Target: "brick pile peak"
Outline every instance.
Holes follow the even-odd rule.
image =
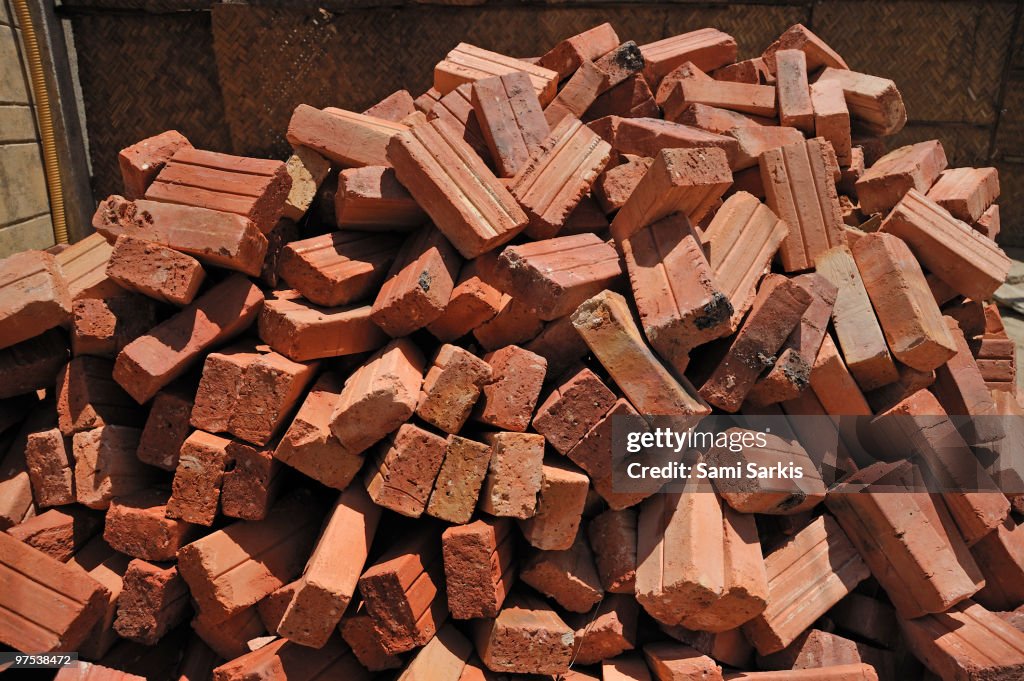
[[[1011,265],[999,246],[999,178],[995,168],[951,168],[940,141],[889,144],[908,119],[896,82],[858,70],[809,29],[797,23],[768,45],[743,45],[713,26],[639,45],[607,24],[510,56],[454,37],[426,93],[398,91],[363,111],[299,104],[283,131],[294,151],[285,159],[259,159],[195,148],[180,131],[166,131],[119,151],[123,191],[98,203],[91,236],[73,245],[12,255],[0,268],[0,649],[29,653],[77,651],[86,662],[74,678],[123,679],[487,681],[513,675],[570,680],[1024,680],[1024,497],[995,493],[917,493],[902,449],[911,449],[950,476],[951,451],[1015,446],[995,425],[955,430],[949,416],[1020,415],[1014,349],[991,298]],[[615,421],[625,418],[736,414],[865,416],[887,449],[879,462],[859,468],[844,450],[825,458],[796,442],[821,433],[773,433],[764,455],[801,460],[813,474],[788,492],[741,483],[655,494],[616,488],[610,459]],[[715,448],[705,455],[720,463],[750,456]],[[843,493],[882,483],[902,494]]]

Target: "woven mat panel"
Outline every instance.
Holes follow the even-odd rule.
[[[1007,89],[996,138],[996,143],[993,156],[997,158],[1014,157],[1015,160],[1024,161],[1024,71],[1018,71],[1011,74]]]
[[[227,152],[230,147],[210,37],[210,16],[206,12],[141,16],[103,14],[75,16],[72,21],[87,122],[87,129],[92,168],[94,196],[98,198],[122,191],[117,158],[118,150],[141,139],[171,128],[179,130],[198,147]]]
[[[1007,53],[1012,45],[1016,3],[918,2],[847,2],[829,1],[815,5],[812,29],[843,55],[854,69],[892,78],[903,93],[910,119],[919,120],[990,124],[994,122],[996,106]]]
[[[1013,207],[1024,205],[1024,163],[996,162],[995,167],[999,170],[1000,187],[1001,193],[998,202],[1000,206],[1001,231],[998,238],[999,243],[1008,246],[1024,246],[1024,225],[1019,217],[1022,211]]]

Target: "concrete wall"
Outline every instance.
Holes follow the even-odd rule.
[[[32,100],[30,80],[23,52],[21,34],[10,0],[0,0],[0,257],[31,248],[45,248],[54,244],[54,240],[39,136]]]

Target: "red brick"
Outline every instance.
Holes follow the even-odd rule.
[[[593,555],[585,539],[581,535],[574,540],[570,536],[570,542],[564,549],[534,551],[522,564],[520,570],[520,580],[557,602],[563,609],[578,613],[587,613],[603,598],[604,594],[594,563]]]
[[[537,65],[557,73],[560,80],[566,79],[586,61],[594,61],[616,48],[620,41],[611,23],[604,23],[559,42],[537,60]]]
[[[399,427],[389,439],[381,446],[376,458],[366,470],[365,485],[374,503],[409,517],[419,517],[424,512],[446,451],[446,440],[409,422]]]
[[[444,342],[450,342],[462,337],[495,317],[502,299],[502,292],[486,281],[481,275],[478,259],[465,263],[459,275],[459,279],[443,312],[439,317],[426,326],[435,337]]]
[[[4,574],[7,587],[0,592],[0,603],[8,614],[0,631],[0,641],[20,652],[29,653],[76,650],[85,641],[94,625],[102,618],[108,595],[107,589],[90,577],[78,566],[64,564],[23,543],[4,533],[0,533],[0,569]]]
[[[869,167],[855,185],[861,209],[866,214],[885,212],[897,205],[912,188],[923,194],[928,192],[947,165],[946,155],[939,141],[931,140],[902,147],[890,152]]]
[[[22,395],[35,393],[38,389],[51,388],[55,383],[56,377],[69,360],[69,348],[67,336],[61,329],[52,329],[42,334],[7,348],[0,349],[0,370],[4,377],[3,385],[0,385],[0,399],[6,399]]]
[[[331,416],[342,390],[343,382],[335,373],[324,373],[315,383],[274,452],[275,458],[329,487],[345,489],[357,474],[364,461],[362,457],[349,452],[332,434],[330,428]]]
[[[182,306],[192,302],[204,280],[206,274],[198,261],[191,257],[167,247],[136,238],[127,234],[121,234],[117,239],[107,267],[107,276],[127,290],[136,292],[160,301]]]
[[[751,116],[725,109],[698,103],[689,103],[683,102],[680,95],[666,102],[666,106],[676,106],[666,113],[666,120],[698,128],[715,134],[724,135],[739,127],[774,127],[775,120]],[[745,145],[742,156],[746,159],[758,150],[753,146],[758,137],[735,136],[734,138]],[[756,159],[754,163],[745,160],[741,163],[733,162],[738,166],[756,165]],[[758,144],[756,148],[770,148],[771,145]],[[779,132],[771,132],[772,137],[784,133]]]
[[[374,624],[372,620],[366,612],[361,601],[354,613],[344,618],[340,626],[341,636],[350,647],[362,666],[371,671],[380,671],[402,667],[402,658],[385,652]]]
[[[445,344],[439,350],[426,374],[416,410],[417,416],[448,433],[458,433],[467,420],[484,387],[492,381],[492,368],[487,362],[456,346]]]
[[[1001,439],[1004,435],[1003,425],[994,417],[999,411],[975,359],[972,355],[966,339],[955,319],[948,317],[943,317],[956,346],[956,354],[945,364],[936,368],[936,380],[932,387],[933,392],[947,414],[973,417],[962,425],[962,433],[972,446]]]
[[[362,114],[396,122],[407,116],[415,111],[414,102],[412,97],[408,90],[401,89],[394,92],[389,95],[376,104],[365,110]]]
[[[39,251],[25,251],[0,260],[0,286],[3,302],[0,306],[0,347],[6,348],[38,335],[57,326],[66,325],[70,319],[71,303],[72,299],[58,262],[52,255]]]
[[[612,87],[610,75],[593,61],[587,60],[582,63],[580,67],[565,84],[554,99],[545,109],[543,114],[549,126],[555,126],[567,117],[581,118],[601,95]],[[630,45],[636,54],[639,55],[635,44],[630,41]],[[626,76],[622,69],[617,69],[616,75]]]
[[[496,618],[480,620],[473,631],[477,653],[490,671],[538,674],[561,674],[569,670],[573,650],[574,632],[549,606],[535,598],[518,595],[508,600]]]
[[[632,509],[614,510],[610,509],[590,520],[587,529],[589,541],[594,553],[595,563],[603,589],[611,593],[634,594],[637,563],[637,512]]]
[[[188,588],[175,566],[162,567],[136,558],[129,565],[123,579],[123,590],[118,600],[118,613],[114,625],[115,631],[122,637],[147,645],[154,645],[172,629],[187,618],[189,611]]]
[[[725,154],[719,149],[666,149],[654,156],[654,161],[625,204],[616,215],[611,225],[612,234],[619,243],[645,227],[675,212],[685,213],[691,221],[698,221],[723,194],[733,180]]]
[[[399,339],[382,348],[347,379],[331,418],[331,431],[345,450],[354,455],[364,451],[406,422],[414,412],[422,383],[424,359],[416,346],[406,339]]]
[[[481,387],[483,394],[475,415],[476,419],[491,426],[505,430],[520,432],[525,431],[529,425],[543,384],[547,364],[544,358],[514,345],[510,345],[484,356],[491,369],[491,379]]]
[[[732,157],[731,166],[735,172],[758,166],[761,156],[767,152],[779,150],[784,147],[792,145],[806,143],[798,129],[771,125],[744,125],[734,127],[722,133],[727,137],[735,141],[736,147]]]
[[[763,60],[772,73],[776,73],[776,54],[781,50],[799,50],[805,53],[808,71],[814,71],[823,66],[832,67],[836,69],[844,69],[849,68],[843,58],[803,24],[797,23],[782,33],[779,38],[766,48],[762,55]]]
[[[404,125],[378,118],[330,107],[320,110],[305,104],[299,104],[294,111],[289,122],[286,138],[291,145],[307,147],[336,163],[346,167],[387,165],[386,149],[391,137],[407,129]]]
[[[592,371],[582,366],[561,378],[559,383],[547,396],[538,408],[532,423],[534,430],[544,435],[547,441],[561,454],[567,454],[608,411],[615,403],[615,395]]]
[[[349,231],[338,231],[293,242],[283,248],[277,272],[285,282],[314,304],[331,307],[352,303],[363,299],[379,288],[386,272],[394,260],[400,242],[396,236]]]
[[[151,488],[113,499],[107,511],[103,538],[114,549],[135,558],[150,561],[170,561],[175,559],[179,548],[193,539],[198,528],[185,521],[167,517],[168,493],[163,489]]]
[[[128,201],[118,196],[111,196],[100,204],[93,218],[93,227],[111,241],[124,233],[192,256],[209,265],[240,271],[251,276],[259,275],[267,250],[267,239],[253,222],[246,217],[199,207],[163,203],[148,200]]]
[[[994,242],[1000,232],[1001,225],[1000,218],[999,206],[995,204],[986,209],[983,213],[972,225],[973,228],[986,236]]]
[[[635,600],[624,595],[615,595],[604,598],[591,615],[576,618],[577,629],[575,633],[574,650],[575,663],[586,665],[600,663],[602,660],[615,657],[635,647],[639,608]]]
[[[105,272],[113,247],[102,234],[94,233],[67,247],[55,255],[72,300],[95,297],[107,297],[119,294],[123,290],[107,276]]]
[[[388,337],[371,319],[372,308],[368,305],[358,305],[334,307],[322,307],[308,302],[290,290],[277,292],[265,301],[258,320],[258,330],[261,339],[276,351],[296,362],[302,362],[324,358],[345,356],[374,350],[387,343]]]
[[[33,497],[40,508],[74,503],[73,469],[74,463],[71,453],[71,441],[65,438],[58,428],[50,428],[26,434],[24,457],[32,487]]]
[[[622,509],[636,504],[649,496],[651,492],[635,491],[617,492],[613,489],[612,472],[613,446],[613,423],[617,417],[632,417],[635,424],[639,424],[639,415],[626,399],[618,399],[608,411],[566,455],[589,474],[594,490],[614,509]]]
[[[644,656],[656,679],[667,679],[684,681],[695,680],[719,681],[723,678],[721,669],[712,658],[702,654],[687,645],[660,642],[647,644],[643,647]]]
[[[490,515],[513,517],[523,519],[531,517],[535,514],[537,506],[537,495],[542,485],[542,467],[544,451],[544,436],[528,433],[497,432],[485,434],[485,439],[491,447],[491,458],[489,471],[480,495],[480,509]]]
[[[690,78],[679,82],[683,101],[687,103],[699,103],[764,117],[775,117],[777,112],[776,88],[772,86]]]
[[[256,606],[250,606],[222,621],[210,622],[208,617],[199,612],[192,621],[191,626],[197,635],[222,658],[227,659],[237,658],[250,652],[248,642],[267,633],[261,620]]]
[[[77,502],[90,508],[106,509],[114,498],[126,495],[146,487],[152,482],[155,476],[155,471],[139,461],[135,455],[141,431],[132,427],[116,425],[104,425],[92,430],[76,433],[73,439],[73,451],[75,462],[75,485]]]
[[[547,377],[557,378],[574,365],[590,351],[579,334],[572,325],[569,315],[545,324],[538,334],[523,345],[524,348],[545,358],[548,363]]]
[[[25,464],[24,452],[14,441],[13,445],[8,446],[6,454],[0,460],[0,528],[6,529],[21,522],[26,519],[35,515],[36,511],[30,477]]]
[[[871,302],[851,251],[845,247],[838,247],[829,250],[815,260],[815,270],[838,288],[833,314],[833,318],[837,339],[847,366],[863,390],[870,390],[895,382],[899,377],[880,326],[871,306]]]
[[[535,515],[519,522],[521,532],[530,545],[548,552],[559,552],[569,550],[577,536],[582,517],[589,487],[589,481],[586,475],[570,463],[563,460],[550,459],[543,464],[541,472],[542,477]]]
[[[633,118],[658,117],[660,113],[658,105],[647,81],[641,73],[632,73],[624,81],[601,94],[587,110],[582,119],[587,123],[608,116],[620,116],[626,118]]]
[[[193,146],[182,134],[175,130],[168,130],[162,133],[142,140],[121,150],[118,155],[118,160],[125,196],[131,199],[142,198],[149,186],[176,152],[181,148],[189,149]]]
[[[815,136],[823,138],[831,144],[839,162],[845,168],[853,162],[850,115],[841,85],[837,80],[824,79],[811,85],[810,90],[813,107],[813,126]],[[860,155],[861,173],[863,173],[863,154]]]
[[[242,681],[255,678],[286,678],[298,681],[312,681],[319,676],[357,681],[368,681],[371,677],[359,663],[350,650],[338,637],[332,637],[325,646],[317,650],[282,639],[275,641],[213,669],[212,681]]]
[[[378,165],[359,168],[345,168],[338,173],[338,186],[332,203],[337,227],[377,232],[384,231],[408,231],[420,225],[427,219],[425,214],[402,184],[398,182],[394,169]]]
[[[653,118],[627,118],[611,115],[594,121],[588,125],[611,145],[618,153],[654,157],[663,149],[686,148],[719,148],[725,151],[728,158],[734,158],[737,151],[737,143],[733,138],[715,134],[680,124]]]
[[[789,230],[788,226],[754,196],[745,192],[738,192],[728,198],[715,215],[703,236],[704,246],[710,250],[708,260],[718,285],[734,308],[729,324],[731,330],[735,330],[753,303],[760,280],[769,269],[772,259]]]
[[[813,133],[815,121],[807,75],[808,71],[806,53],[798,49],[783,49],[775,52],[779,115],[781,124],[785,126],[795,127],[808,134]]]
[[[827,515],[816,519],[765,557],[765,566],[768,577],[768,605],[766,610],[744,626],[744,631],[762,656],[784,649],[805,629],[852,590],[855,585],[869,576],[868,568],[838,525]]]
[[[606,213],[611,213],[621,208],[627,201],[653,162],[653,158],[628,155],[622,155],[619,163],[614,166],[610,164],[597,180],[592,189],[592,193],[599,203],[602,210]],[[613,155],[613,162],[617,155]]]
[[[625,654],[601,662],[601,672],[603,681],[650,681],[651,677],[648,668],[642,658],[634,654]]]
[[[661,630],[672,638],[691,646],[701,653],[730,666],[742,668],[753,666],[754,649],[744,635],[741,628],[719,633],[691,631],[682,627],[669,627],[662,625]]]
[[[519,71],[494,77],[477,80],[472,85],[472,100],[477,119],[500,177],[514,177],[525,165],[533,153],[538,150],[550,131],[544,117],[544,112],[531,85],[529,74]]]
[[[261,267],[260,281],[270,287],[276,287],[279,283],[279,278],[277,270],[282,250],[288,243],[299,239],[299,226],[294,222],[283,217],[266,235],[268,242],[267,254]]]
[[[58,421],[59,428],[65,436],[110,424],[125,425],[142,425],[142,416],[137,405],[112,377],[113,363],[107,359],[89,356],[80,356],[72,359],[58,375],[56,392]]]
[[[517,572],[514,549],[515,542],[510,521],[503,519],[481,519],[467,525],[449,527],[441,536],[449,606],[453,619],[463,619],[497,616],[506,597]]]
[[[809,379],[811,388],[827,413],[831,415],[847,415],[870,416],[872,412],[859,387],[855,381],[830,335],[825,334],[820,349],[812,367]]]
[[[157,311],[155,302],[141,296],[125,293],[113,298],[85,298],[74,301],[72,305],[73,320],[71,342],[74,355],[91,355],[113,359],[129,343],[145,333],[156,324]]]
[[[86,571],[91,578],[106,588],[107,598],[104,604],[103,614],[93,627],[79,650],[80,656],[95,659],[103,658],[114,644],[121,640],[113,629],[113,623],[117,613],[117,602],[123,586],[123,578],[131,558],[114,550],[106,544],[101,537],[95,537],[71,558],[69,563]]]
[[[172,494],[167,503],[167,517],[176,518],[208,527],[212,525],[217,513],[224,473],[229,462],[228,448],[230,440],[201,431],[193,431],[183,443],[173,482]]]
[[[330,161],[313,150],[303,146],[293,147],[293,153],[285,162],[286,171],[291,179],[291,186],[283,208],[281,217],[288,220],[299,221],[305,215],[315,199],[318,190],[331,169]]]
[[[683,81],[694,79],[706,81],[713,80],[711,76],[691,62],[687,61],[681,64],[663,77],[657,86],[655,98],[657,104],[665,111],[665,120],[674,119],[684,105],[682,101],[682,90],[679,86]],[[733,82],[746,82],[733,79]]]
[[[491,154],[482,129],[480,119],[474,107],[472,96],[473,83],[465,83],[441,97],[426,115],[418,114],[404,121],[410,125],[418,123],[420,117],[427,121],[438,121],[446,125],[455,136],[466,142],[488,166],[492,165]]]
[[[282,468],[272,455],[272,450],[253,447],[241,442],[236,441],[229,444],[226,450],[228,455],[233,462],[233,466],[224,475],[220,497],[221,511],[225,516],[247,520],[261,520],[266,517],[279,492],[281,480],[279,476]]]
[[[434,88],[443,96],[463,83],[472,82],[486,78],[522,71],[527,73],[542,105],[546,106],[556,94],[560,74],[541,66],[486,50],[466,43],[458,43],[434,69]]]
[[[644,74],[651,86],[656,86],[664,76],[683,63],[689,61],[702,70],[707,72],[736,61],[737,51],[736,41],[729,35],[713,28],[704,28],[643,45],[640,48],[646,63]]]
[[[392,545],[359,579],[359,586],[367,611],[376,625],[384,650],[390,654],[401,653],[426,644],[449,615],[444,591],[441,543],[436,532],[424,531]]]
[[[811,669],[789,670],[782,671],[746,672],[731,673],[725,677],[730,681],[876,681],[879,677],[874,666],[866,663],[845,664],[822,666]]]
[[[526,302],[503,293],[496,313],[492,318],[473,329],[473,335],[485,350],[492,351],[505,346],[525,343],[537,337],[544,327],[544,323]]]
[[[487,445],[454,435],[448,435],[445,455],[426,509],[428,515],[454,523],[468,523],[476,507],[480,491],[489,466],[490,456],[490,449]]]
[[[183,547],[178,554],[180,573],[187,583],[200,613],[211,624],[223,621],[245,609],[297,576],[316,537],[321,517],[319,506],[305,493],[297,493],[279,502],[264,521],[239,521]]]
[[[8,534],[30,546],[62,562],[67,562],[89,542],[91,538],[100,532],[102,520],[88,511],[75,506],[64,509],[52,509],[27,519],[22,522],[6,530]]]
[[[1009,610],[1017,607],[1022,600],[1021,593],[1024,582],[1024,530],[1012,519],[1008,519],[1005,523],[977,542],[971,550],[985,579],[985,585],[973,598],[990,610]]]
[[[903,128],[907,120],[907,116],[902,97],[892,80],[827,65],[818,77],[818,81],[825,80],[838,80],[842,86],[851,115],[856,119],[858,128],[872,136],[888,136],[896,134]]]
[[[811,629],[806,632],[792,644],[784,650],[771,655],[758,658],[758,664],[761,668],[781,671],[806,672],[803,676],[810,676],[814,670],[823,675],[834,674],[826,678],[845,678],[837,668],[870,665],[884,678],[891,678],[895,673],[895,659],[886,651],[819,629]],[[865,676],[856,676],[859,680]]]

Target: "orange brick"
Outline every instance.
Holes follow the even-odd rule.
[[[1021,601],[1021,588],[1024,583],[1024,531],[1013,519],[1009,519],[1000,526],[976,543],[971,550],[985,580],[985,585],[973,598],[991,610],[1008,610],[1018,607],[1017,603]]]
[[[976,222],[998,197],[1000,191],[997,168],[957,168],[946,170],[940,174],[938,180],[927,192],[927,196],[948,211],[957,219],[970,223]]]
[[[485,444],[454,435],[448,435],[444,458],[426,509],[428,515],[454,523],[465,523],[469,522],[477,505],[479,494],[489,466],[490,458],[490,447]]]
[[[443,342],[451,342],[465,335],[494,318],[498,311],[504,294],[481,276],[480,259],[466,262],[460,271],[459,280],[453,290],[444,312],[427,326],[428,331]]]
[[[831,415],[847,415],[870,416],[872,411],[830,335],[826,334],[823,338],[822,344],[812,367],[809,379],[811,388],[827,413]]]
[[[446,451],[446,440],[409,422],[399,427],[381,447],[376,459],[368,466],[365,476],[365,486],[375,504],[409,517],[419,517],[425,510]]]
[[[702,654],[687,645],[661,642],[662,643],[650,643],[644,646],[643,650],[645,658],[656,679],[706,679],[710,681],[718,681],[722,679],[722,671],[712,658]]]
[[[675,99],[667,102],[666,106],[678,103],[677,107],[666,112],[666,120],[702,129],[708,132],[723,135],[737,127],[747,127],[770,126],[774,124],[774,120],[751,116],[726,109],[698,103],[689,103],[683,102],[680,95],[677,103]],[[749,149],[744,155],[751,155]]]
[[[32,487],[32,495],[39,508],[75,503],[73,484],[74,462],[71,456],[71,443],[63,435],[58,428],[50,428],[27,433],[24,449],[24,457]]]
[[[80,356],[72,359],[58,375],[56,392],[58,421],[59,428],[64,435],[69,437],[75,433],[110,424],[134,426],[142,424],[142,416],[137,405],[111,377],[113,365],[108,359],[89,356]]]
[[[66,325],[70,318],[72,298],[58,261],[50,254],[39,251],[25,251],[0,260],[0,289],[4,301],[0,306],[0,347],[6,348],[38,335],[57,326]]]
[[[585,113],[582,120],[587,123],[608,116],[617,116],[632,118],[658,117],[660,112],[648,83],[641,73],[633,73],[622,82],[599,95]]]
[[[806,54],[798,49],[783,49],[775,53],[779,114],[781,125],[795,127],[808,134],[814,132],[814,116],[807,76],[807,63]]]
[[[569,546],[564,550],[549,550],[533,551],[521,566],[519,578],[523,582],[552,599],[565,610],[578,613],[588,613],[602,599],[603,593],[596,570],[592,554],[586,540],[581,535],[574,542],[571,536]]]
[[[149,186],[171,158],[181,148],[192,148],[190,142],[177,130],[168,130],[162,133],[142,140],[121,150],[118,155],[118,160],[125,196],[130,199],[142,198]]]
[[[136,559],[129,564],[123,579],[123,589],[118,599],[118,613],[114,625],[115,631],[124,638],[146,645],[153,645],[160,641],[168,632],[186,619],[189,613],[188,589],[174,565],[164,567]]]
[[[543,464],[541,472],[541,485],[538,496],[536,513],[532,517],[519,521],[520,529],[527,542],[538,549],[557,552],[568,550],[577,536],[589,487],[589,480],[584,473],[568,462],[550,459]]]
[[[187,522],[165,516],[169,493],[162,489],[150,488],[128,495],[117,497],[111,503],[106,513],[103,538],[114,549],[135,558],[150,561],[164,561],[175,560],[178,549],[196,536],[196,527]]]
[[[261,339],[272,348],[292,360],[301,362],[324,358],[351,355],[374,350],[387,342],[387,335],[371,319],[372,311],[370,305],[358,305],[335,307],[323,307],[306,302],[293,291],[277,291],[274,296],[265,301],[258,320],[258,331]]]
[[[171,496],[167,502],[166,516],[209,527],[216,518],[225,471],[230,461],[228,449],[231,443],[229,439],[201,431],[193,431],[182,444],[178,463],[174,477]]]
[[[243,681],[250,678],[281,678],[310,679],[322,674],[335,678],[350,679],[354,681],[368,681],[371,677],[357,660],[350,649],[336,635],[322,648],[314,649],[282,639],[277,640],[225,663],[214,669],[212,677],[213,681]]]
[[[160,301],[182,306],[192,302],[204,280],[205,273],[198,260],[170,248],[135,238],[127,234],[121,234],[117,239],[107,267],[107,276],[127,290],[137,292]]]
[[[574,632],[546,603],[531,597],[517,595],[508,600],[496,618],[480,620],[475,627],[474,636],[477,653],[490,671],[540,674],[561,674],[568,671],[573,651]]]
[[[604,23],[559,42],[537,60],[537,65],[556,72],[560,80],[566,79],[586,61],[594,61],[616,48],[620,41],[611,23]]]
[[[639,424],[637,412],[626,399],[618,399],[608,412],[601,418],[566,455],[589,474],[594,490],[614,509],[619,510],[636,504],[649,496],[651,492],[639,491],[618,492],[614,490],[612,465],[613,461],[613,425],[617,417],[631,417],[634,424]]]
[[[808,71],[814,71],[823,66],[832,67],[836,69],[844,69],[849,68],[843,58],[806,27],[799,23],[792,26],[785,31],[763,52],[762,57],[766,65],[772,73],[776,72],[776,57],[778,50],[802,50],[806,55]]]
[[[282,218],[294,221],[300,221],[312,204],[321,185],[331,169],[330,161],[311,149],[301,146],[293,148],[293,152],[286,162],[286,171],[291,178],[292,182],[282,213]]]
[[[546,397],[538,408],[532,423],[534,430],[544,435],[547,441],[561,454],[567,454],[606,413],[614,404],[616,397],[601,380],[590,369],[580,366],[559,378],[559,383]]]
[[[509,345],[526,343],[539,335],[544,327],[544,323],[531,308],[527,302],[503,293],[498,306],[498,311],[492,318],[473,329],[473,335],[484,349],[490,351]]]
[[[457,346],[445,344],[438,351],[425,377],[416,410],[417,416],[448,433],[458,433],[468,419],[483,387],[492,381],[492,367],[484,360]]]
[[[973,228],[994,241],[998,235],[1001,227],[1000,218],[999,205],[993,204],[981,215],[977,221],[972,224]]]
[[[472,100],[477,119],[500,177],[514,177],[527,163],[532,155],[538,151],[549,132],[548,124],[544,119],[544,112],[531,85],[529,74],[519,71],[495,77],[478,80],[472,84]]]
[[[0,388],[0,399],[7,399],[24,395],[33,395],[37,390],[52,388],[60,371],[67,363],[70,358],[68,339],[66,333],[62,330],[56,328],[22,342],[0,350],[0,371],[4,376],[4,381]]]
[[[695,79],[707,81],[713,80],[711,76],[691,62],[687,61],[679,65],[663,77],[657,86],[655,98],[657,103],[664,111],[666,120],[673,118],[685,104],[683,103],[682,90],[679,86],[684,80]]]
[[[444,124],[459,138],[469,145],[484,162],[490,166],[492,159],[485,134],[481,127],[481,120],[474,107],[472,96],[473,83],[464,83],[439,99],[424,118],[429,121],[437,121]],[[406,123],[412,125],[422,121],[410,119]]]
[[[361,600],[354,613],[349,615],[342,620],[340,627],[341,635],[363,667],[371,671],[380,671],[402,667],[402,658],[385,652],[374,624],[372,620],[366,612]]]
[[[900,93],[892,80],[835,67],[828,65],[818,77],[818,83],[822,80],[836,80],[840,82],[852,117],[856,120],[858,128],[873,136],[891,136],[902,130],[907,120],[907,113]]]
[[[7,530],[8,534],[30,546],[62,562],[67,562],[88,543],[91,538],[99,532],[103,520],[93,515],[89,514],[88,510],[73,506],[64,510],[52,509],[27,519]]]
[[[634,595],[637,564],[637,512],[632,509],[613,510],[609,509],[590,520],[587,529],[589,542],[594,554],[597,571],[604,590],[612,593]]]
[[[289,243],[282,250],[278,268],[279,277],[314,304],[330,307],[347,304],[364,299],[380,286],[384,276],[394,259],[400,243],[395,236],[348,231],[339,231]]]
[[[714,70],[713,77],[718,80],[755,84],[773,84],[777,81],[775,74],[769,70],[762,56],[739,61]]]
[[[88,431],[76,433],[73,438],[73,450],[75,462],[75,490],[78,503],[93,509],[106,509],[115,497],[127,495],[146,487],[155,480],[155,471],[139,461],[135,455],[141,431],[133,427],[114,425],[104,425]]]
[[[63,274],[72,300],[84,298],[115,296],[123,290],[106,275],[106,269],[113,246],[103,234],[94,233],[67,247],[55,255],[57,261]]]
[[[233,441],[226,450],[234,465],[224,475],[220,501],[222,513],[227,517],[249,520],[261,520],[266,517],[280,490],[282,479],[281,473],[283,467],[274,459],[272,450],[254,447],[239,441]]]
[[[567,117],[581,118],[601,95],[612,87],[609,74],[592,61],[587,60],[582,63],[580,67],[565,84],[543,113],[547,124],[553,127]],[[635,43],[629,43],[636,50]]]
[[[517,572],[515,557],[515,538],[510,520],[499,519],[481,519],[467,525],[459,525],[447,528],[442,536],[443,558],[446,578],[448,602],[452,617],[456,619],[467,619],[497,616],[502,606]]]
[[[641,49],[646,65],[644,74],[651,86],[656,86],[664,76],[684,62],[693,62],[697,67],[706,72],[734,62],[737,55],[736,41],[729,35],[713,28],[705,28],[642,45]]]
[[[542,484],[542,465],[544,453],[544,438],[540,435],[529,433],[495,432],[485,434],[485,439],[491,448],[491,458],[489,470],[480,495],[480,509],[490,515],[523,519],[531,517],[536,513],[537,496]]]
[[[771,125],[744,125],[731,128],[723,133],[727,137],[733,139],[736,144],[736,149],[733,154],[731,164],[735,172],[758,166],[763,153],[774,151],[778,152],[784,147],[792,145],[806,143],[798,129]]]
[[[614,150],[620,153],[649,157],[655,157],[662,149],[715,147],[724,150],[731,162],[737,154],[737,143],[733,138],[715,134],[688,126],[653,118],[624,118],[617,115],[611,115],[589,122],[589,127],[611,145]]]
[[[458,43],[434,69],[434,87],[442,96],[453,90],[463,83],[473,82],[489,77],[498,76],[521,71],[527,73],[542,106],[546,106],[556,94],[559,78],[558,73],[542,66],[496,53],[465,43]]]
[[[853,162],[850,115],[842,88],[838,81],[825,79],[814,83],[810,88],[813,111],[813,126],[815,136],[823,138],[831,144],[840,164],[845,167]],[[861,153],[860,162],[863,167],[863,157]]]
[[[653,162],[652,158],[629,155],[621,155],[621,162],[614,166],[610,164],[597,180],[592,189],[592,193],[599,203],[602,210],[606,213],[611,213],[621,208],[627,201]]]
[[[855,186],[861,209],[866,214],[887,211],[897,204],[912,188],[922,193],[928,192],[947,165],[946,155],[939,141],[932,140],[901,147],[888,153],[866,170]]]
[[[414,102],[412,97],[408,90],[401,89],[394,92],[389,95],[376,104],[362,112],[363,114],[392,121],[398,121],[415,111]]]
[[[680,81],[683,101],[689,103],[700,103],[758,116],[775,117],[777,112],[776,91],[775,86],[758,85],[692,78]]]
[[[333,202],[335,220],[338,227],[376,232],[383,231],[408,231],[420,225],[428,218],[409,193],[398,181],[393,168],[378,165],[343,169],[338,173],[337,188]]]
[[[86,571],[91,578],[106,588],[108,597],[104,603],[103,613],[90,632],[79,650],[80,655],[98,659],[104,657],[114,644],[121,640],[113,629],[113,623],[117,613],[117,601],[123,587],[123,578],[131,558],[116,551],[106,544],[101,537],[95,537],[70,559],[69,565],[78,567]]]
[[[521,347],[545,358],[548,363],[547,375],[554,377],[560,376],[589,352],[588,348],[582,338],[572,325],[569,315],[545,324],[536,335]]]
[[[386,156],[387,145],[393,136],[407,129],[405,125],[374,117],[330,107],[320,110],[305,104],[299,104],[295,109],[289,122],[286,136],[290,145],[307,147],[338,164],[348,167],[389,165]]]
[[[577,629],[574,642],[576,662],[580,664],[597,664],[606,659],[615,657],[634,648],[637,640],[636,633],[639,608],[634,598],[623,595],[608,596],[596,607],[592,621],[588,618],[578,618]],[[606,672],[604,679],[609,678]]]
[[[468,660],[473,652],[473,645],[450,623],[440,629],[432,639],[412,657],[399,678],[405,681],[460,681]]]

